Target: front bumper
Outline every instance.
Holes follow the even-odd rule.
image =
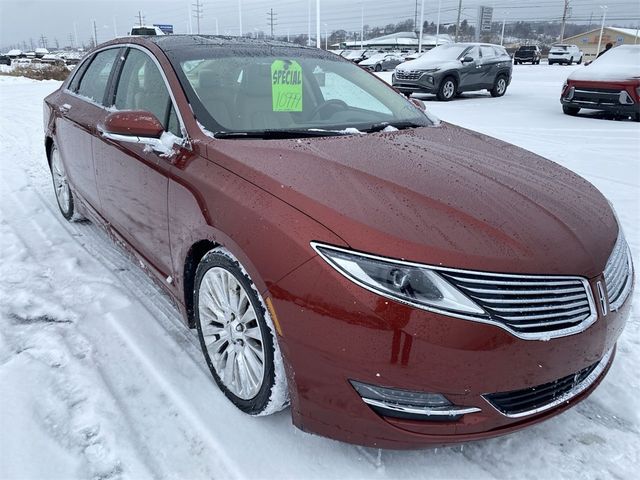
[[[562,105],[580,108],[597,110],[609,112],[618,115],[624,115],[629,116],[636,115],[640,115],[640,99],[636,92],[637,85],[633,84],[626,85],[622,84],[617,85],[597,84],[590,83],[588,84],[571,84],[566,87],[562,93],[561,100]]]
[[[604,361],[600,372],[583,390],[551,408],[515,418],[501,413],[486,398],[487,394],[520,390],[543,385],[571,375],[599,362],[613,350],[630,311],[630,299],[617,311],[601,317],[584,332],[546,342],[522,340],[497,327],[414,309],[371,293],[350,282],[317,257],[269,288],[285,341],[281,342],[290,382],[293,423],[302,430],[353,443],[382,448],[417,448],[427,445],[440,445],[492,437],[512,432],[560,413],[589,395],[605,375],[613,357]],[[379,413],[366,403],[351,385],[350,380],[412,391],[442,393],[455,407],[473,409],[472,413],[442,418],[437,421],[396,418]],[[590,280],[591,289],[602,277]]]
[[[416,76],[416,78],[408,78],[398,77],[395,72],[392,76],[392,86],[404,94],[419,93],[426,93],[433,94],[437,93],[441,75],[438,75],[434,72],[425,72]]]

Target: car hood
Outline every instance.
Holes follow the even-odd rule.
[[[385,59],[383,58],[385,57],[380,58],[380,57],[377,58],[371,57],[369,58],[364,60],[359,63],[359,65],[366,66],[375,64]]]
[[[591,184],[563,167],[510,144],[447,124],[441,126],[367,135],[268,141],[234,140],[211,140],[207,147],[209,158],[284,201],[322,224],[344,240],[351,248],[384,256],[443,266],[487,271],[539,274],[583,275],[590,278],[601,273],[617,237],[617,224],[608,202]]]
[[[453,68],[458,68],[462,65],[460,61],[456,60],[449,61],[435,60],[430,60],[423,58],[418,58],[418,59],[405,62],[400,66],[396,69],[404,71],[419,70],[431,70]]]
[[[594,64],[580,68],[573,72],[568,78],[568,80],[577,81],[595,81],[608,82],[631,81],[640,81],[640,67],[637,65],[615,65],[607,64],[599,65],[595,62]]]

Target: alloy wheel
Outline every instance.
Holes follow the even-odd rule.
[[[504,94],[506,89],[506,80],[503,78],[499,78],[497,84],[497,92],[500,96]]]
[[[58,204],[62,212],[65,216],[69,214],[72,207],[71,204],[71,193],[65,169],[58,151],[55,147],[50,154],[52,155],[51,162],[51,168],[55,193]]]
[[[258,394],[264,381],[265,365],[264,343],[260,324],[253,306],[247,293],[235,276],[224,268],[213,267],[205,273],[200,284],[198,309],[200,325],[209,358],[220,380],[231,393],[244,400],[252,399]]]
[[[443,93],[446,98],[451,98],[454,96],[455,92],[455,86],[453,81],[451,80],[447,80],[443,88]]]

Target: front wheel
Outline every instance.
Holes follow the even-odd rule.
[[[381,72],[382,70],[382,66],[380,64],[376,64],[374,70],[377,72]]]
[[[570,66],[573,64],[574,60],[574,59],[575,58],[571,57],[568,63],[569,67]]]
[[[499,75],[497,78],[493,87],[490,91],[492,97],[502,97],[506,93],[507,87],[507,78],[503,75]]]
[[[580,57],[579,61],[577,63],[578,65],[582,64],[583,60],[583,57]]]
[[[564,114],[571,116],[577,116],[581,108],[568,105],[563,105],[563,110]]]
[[[441,83],[437,93],[438,100],[443,101],[449,101],[456,96],[457,90],[457,83],[454,77],[446,77]]]
[[[282,357],[277,341],[274,325],[262,299],[249,276],[236,258],[224,248],[216,248],[205,255],[196,271],[194,294],[194,316],[202,350],[207,364],[214,379],[227,398],[240,410],[253,416],[273,414],[288,404],[288,390]]]

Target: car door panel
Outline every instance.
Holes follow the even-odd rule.
[[[89,65],[80,72],[78,81],[74,78],[68,89],[62,93],[56,125],[57,144],[65,164],[68,177],[75,191],[87,202],[96,209],[100,207],[99,197],[95,171],[95,164],[92,151],[92,139],[96,134],[96,127],[104,118],[107,112],[102,104],[112,71],[117,59],[119,48],[114,48],[99,52],[91,59]]]
[[[104,216],[127,241],[161,273],[169,275],[171,271],[171,254],[169,244],[167,201],[168,180],[172,167],[170,159],[144,145],[97,136],[94,141],[93,150],[96,163],[97,180]],[[114,90],[115,108],[121,110],[143,110],[153,113],[163,124],[167,125],[167,117],[170,106],[170,97],[161,73],[151,55],[141,50],[132,48],[128,52]]]
[[[473,58],[473,62],[464,63],[460,71],[460,85],[459,83],[460,90],[474,90],[480,88],[482,73],[482,65],[480,60],[479,49],[474,47],[463,54],[462,58],[469,56]]]

